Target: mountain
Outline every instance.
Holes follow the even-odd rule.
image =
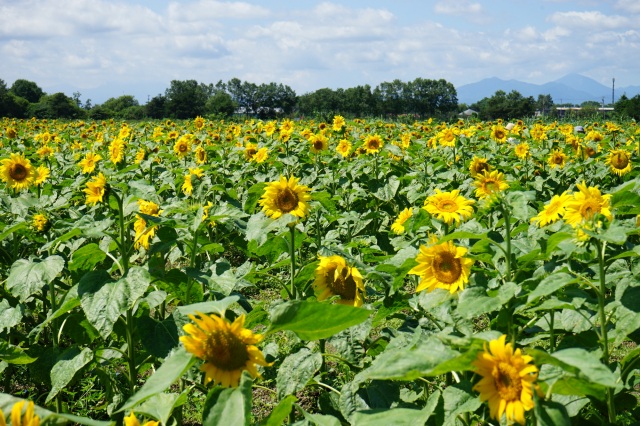
[[[458,103],[472,104],[484,98],[493,96],[497,90],[502,90],[507,93],[515,90],[526,97],[532,96],[537,100],[538,95],[550,94],[555,104],[567,103],[580,104],[586,101],[593,101],[602,102],[603,97],[606,104],[611,102],[612,89],[590,78],[577,74],[569,74],[557,80],[540,85],[514,80],[504,80],[494,77],[485,79],[478,82],[457,87]],[[640,86],[615,87],[615,100],[624,94],[628,97],[632,97],[640,93]]]

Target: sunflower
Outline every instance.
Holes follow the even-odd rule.
[[[476,177],[474,184],[477,188],[475,192],[476,197],[483,199],[491,196],[508,188],[509,188],[509,184],[505,180],[504,174],[496,170],[489,172],[485,171],[480,175]]]
[[[374,154],[380,152],[381,148],[383,147],[384,143],[379,135],[375,134],[376,135],[370,135],[365,138],[363,147],[368,154]]]
[[[184,177],[183,185],[182,185],[181,189],[184,194],[188,196],[191,195],[193,190],[193,186],[191,177],[191,173],[187,173]]]
[[[17,190],[21,190],[29,188],[34,178],[34,171],[30,161],[21,154],[17,154],[11,153],[9,158],[1,160],[0,171],[0,177],[8,186]]]
[[[332,127],[334,131],[339,131],[345,126],[346,122],[343,116],[339,115],[335,115],[333,119]]]
[[[17,137],[17,132],[15,128],[9,127],[7,128],[6,129],[6,134],[7,138],[12,139],[13,139]]]
[[[470,164],[469,170],[471,176],[475,178],[478,175],[482,175],[486,171],[491,171],[492,169],[491,165],[488,162],[487,158],[485,158],[474,156]]]
[[[504,143],[506,142],[507,132],[505,128],[500,124],[492,126],[490,137],[494,140],[499,143]]]
[[[94,171],[98,161],[102,160],[102,155],[90,152],[85,155],[85,157],[78,164],[82,169],[82,174],[89,174]]]
[[[631,161],[631,155],[626,151],[618,149],[619,150],[612,150],[607,157],[606,164],[609,165],[612,172],[619,176],[622,176],[627,173],[631,171],[632,166]]]
[[[538,375],[538,368],[531,363],[534,358],[522,354],[520,349],[514,350],[511,343],[505,343],[507,335],[502,335],[499,339],[489,341],[488,348],[485,343],[484,351],[478,354],[477,359],[473,362],[477,372],[483,378],[472,388],[480,393],[480,400],[488,402],[491,417],[498,421],[506,414],[507,423],[516,422],[525,425],[525,412],[534,409],[533,392],[539,390],[535,383]]]
[[[264,337],[259,334],[255,334],[250,330],[244,328],[245,315],[241,315],[232,323],[225,319],[214,315],[207,315],[197,312],[197,317],[189,314],[189,318],[196,324],[188,323],[182,328],[188,335],[181,336],[180,340],[184,345],[186,350],[206,362],[200,368],[205,374],[205,383],[211,382],[226,387],[238,387],[242,371],[247,370],[254,378],[260,376],[256,365],[269,366],[262,353],[256,346]]]
[[[205,124],[205,120],[201,116],[197,116],[194,120],[194,126],[199,130],[203,128]]]
[[[259,202],[266,215],[274,219],[278,218],[284,214],[288,213],[301,218],[307,215],[309,207],[308,202],[311,198],[309,193],[310,189],[306,186],[298,184],[299,179],[292,176],[288,179],[281,175],[280,180],[268,183],[262,196]]]
[[[121,139],[117,138],[111,142],[109,146],[110,160],[113,164],[117,164],[123,161],[124,157],[124,143]]]
[[[608,220],[612,220],[612,214],[610,208],[610,194],[602,195],[600,191],[597,187],[588,187],[584,181],[577,185],[579,192],[575,193],[566,203],[566,211],[564,215],[564,221],[575,228],[584,221],[590,221],[597,213],[605,216]]]
[[[134,248],[139,249],[140,247],[149,248],[149,242],[155,234],[157,226],[147,227],[147,223],[145,219],[138,214],[135,224],[134,222],[135,239]],[[140,213],[152,216],[158,216],[162,212],[157,204],[151,201],[147,201],[140,198],[138,201]]]
[[[345,158],[350,154],[352,146],[350,142],[345,139],[341,139],[343,140],[340,140],[336,148],[336,152],[337,152],[344,158]]]
[[[188,135],[184,135],[178,139],[174,145],[173,150],[176,155],[180,158],[184,158],[190,153],[191,149],[191,139]]]
[[[256,153],[254,157],[255,162],[259,164],[262,163],[268,159],[268,148],[266,147],[261,147]]]
[[[35,414],[35,406],[33,401],[27,401],[23,400],[18,402],[13,405],[10,416],[12,426],[40,426],[40,420],[39,416]],[[6,426],[6,419],[1,409],[0,410],[0,426]],[[27,402],[27,406],[24,414],[22,413],[25,403]]]
[[[328,141],[327,137],[322,134],[314,134],[308,139],[311,145],[311,149],[310,147],[311,152],[315,154],[319,153],[328,149]]]
[[[195,159],[197,164],[205,164],[207,160],[207,154],[205,150],[205,149],[200,146],[198,146],[195,151]]]
[[[320,262],[315,271],[315,279],[313,286],[318,300],[321,301],[333,296],[341,296],[337,303],[358,307],[363,306],[365,289],[362,276],[357,268],[348,266],[344,258],[340,256],[334,255],[329,257],[319,256]]]
[[[448,192],[442,192],[438,189],[435,189],[436,193],[428,197],[424,203],[423,209],[438,219],[449,225],[455,221],[458,225],[462,220],[470,218],[473,214],[473,210],[472,205],[475,201],[467,199],[460,195],[460,190],[455,190]]]
[[[48,226],[48,220],[46,216],[42,214],[35,214],[32,219],[32,224],[33,228],[37,230],[38,232],[42,232],[46,230]]]
[[[148,421],[146,422],[141,425],[140,421],[138,420],[133,411],[131,411],[130,415],[126,417],[124,417],[124,426],[158,426],[159,422],[155,421]]]
[[[46,166],[40,165],[35,170],[34,175],[34,179],[33,181],[34,185],[39,186],[43,184],[49,177],[50,175],[50,171]]]
[[[455,246],[451,240],[441,244],[428,247],[423,245],[420,247],[420,251],[416,258],[418,265],[411,269],[408,273],[420,276],[421,280],[415,291],[420,291],[425,290],[432,291],[436,288],[440,288],[448,290],[452,294],[463,289],[468,280],[473,260],[463,257],[467,253],[467,249],[463,247]]]
[[[554,195],[550,201],[546,204],[541,212],[530,220],[533,223],[537,222],[539,227],[542,227],[555,222],[565,213],[567,201],[572,197],[565,193],[558,195]]]
[[[405,230],[404,224],[408,219],[412,217],[413,213],[413,208],[406,208],[401,212],[400,212],[397,218],[391,226],[391,231],[397,234],[402,234]]]
[[[548,139],[545,126],[539,123],[536,123],[530,130],[530,134],[534,141],[541,142],[542,142]]]
[[[561,168],[565,166],[568,156],[562,151],[557,149],[549,154],[547,161],[549,165],[553,168]]]
[[[247,161],[251,161],[257,152],[257,145],[256,145],[252,143],[247,143],[244,149],[244,154],[245,158]]]
[[[40,157],[41,158],[46,158],[52,156],[54,152],[54,150],[47,144],[38,149],[36,152]]]
[[[86,204],[90,205],[94,205],[99,202],[102,202],[106,191],[106,179],[104,175],[100,172],[98,175],[93,177],[92,181],[88,182],[84,191],[86,195]]]
[[[514,149],[515,154],[518,158],[522,159],[526,159],[530,154],[529,150],[530,148],[528,144],[526,143],[521,143],[517,145],[516,145]]]
[[[146,150],[143,148],[140,148],[137,152],[134,161],[135,164],[139,164],[143,161],[145,160],[147,153],[146,155]]]
[[[453,129],[449,128],[445,128],[437,134],[437,139],[441,146],[454,147],[455,145],[457,136]]]

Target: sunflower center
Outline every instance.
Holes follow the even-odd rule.
[[[522,381],[516,368],[511,364],[504,362],[499,362],[494,368],[492,373],[495,383],[496,388],[500,396],[500,398],[508,402],[511,401],[516,401],[520,400],[522,389]]]
[[[339,274],[335,274],[335,270],[330,270],[328,278],[328,284],[333,294],[340,296],[343,300],[355,300],[357,286],[353,278],[349,272],[349,268],[345,266]]]
[[[481,174],[485,171],[489,171],[489,165],[486,163],[482,162],[475,164],[475,171],[477,174]]]
[[[624,169],[629,163],[629,159],[625,154],[619,153],[617,153],[612,156],[611,164],[616,168],[619,169]]]
[[[451,284],[457,281],[460,277],[462,273],[462,267],[460,259],[455,258],[454,254],[449,252],[441,252],[443,253],[438,253],[434,256],[433,265],[434,274],[437,280],[447,284]]]
[[[245,344],[232,332],[228,330],[217,330],[210,333],[204,343],[204,351],[206,360],[221,370],[230,371],[238,369],[246,365],[246,362],[250,359]]]
[[[554,156],[552,160],[554,164],[558,164],[559,165],[563,163],[564,159],[561,155],[554,155]]]
[[[313,144],[315,150],[319,151],[322,150],[323,146],[323,145],[322,141],[318,140],[315,140]]]
[[[446,212],[454,212],[458,210],[458,206],[456,202],[452,200],[441,200],[438,204],[437,206],[439,210]]]
[[[592,218],[594,214],[599,213],[601,209],[599,203],[593,200],[587,200],[581,207],[581,214],[583,218],[588,219]]]
[[[496,129],[495,134],[496,139],[503,139],[505,137],[505,133],[501,130],[497,130]]]
[[[187,150],[187,145],[185,144],[180,144],[179,147],[178,146],[180,152],[186,152]]]
[[[276,200],[276,204],[279,210],[285,213],[293,211],[298,205],[299,200],[297,195],[294,191],[287,187],[279,191]]]
[[[368,142],[368,148],[371,150],[375,150],[379,148],[379,144],[377,140],[374,139]]]
[[[22,181],[27,177],[28,173],[28,172],[27,168],[23,165],[18,163],[18,164],[13,165],[13,166],[10,171],[10,174],[11,178],[17,181]]]
[[[485,185],[486,192],[491,193],[498,191],[499,191],[500,187],[499,188],[499,183],[493,180],[489,180],[487,181],[486,181],[484,187]]]

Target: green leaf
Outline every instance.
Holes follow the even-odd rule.
[[[546,277],[537,285],[533,291],[528,294],[527,304],[530,304],[540,298],[554,293],[558,290],[568,285],[578,282],[579,280],[564,272],[557,272],[559,273],[554,273]]]
[[[49,315],[46,319],[31,330],[28,336],[36,336],[36,340],[39,335],[45,327],[48,324],[55,319],[68,313],[75,308],[81,304],[80,299],[77,292],[78,288],[78,283],[68,290],[58,308],[53,314]]]
[[[335,215],[337,211],[336,203],[332,199],[330,193],[323,191],[316,191],[311,194],[313,200],[318,201],[327,211],[333,215]]]
[[[303,348],[297,352],[286,357],[279,368],[276,380],[276,386],[279,400],[288,395],[292,395],[299,390],[303,389],[309,381],[322,366],[322,355],[307,348]]]
[[[462,317],[469,319],[483,314],[500,310],[508,301],[512,299],[519,288],[515,283],[507,282],[496,291],[494,296],[488,296],[486,290],[481,287],[470,287],[464,290],[460,295],[457,310]]]
[[[25,301],[55,279],[58,274],[63,270],[65,263],[62,257],[56,255],[46,258],[41,261],[36,261],[24,259],[20,259],[12,264],[6,284],[7,289],[10,290],[11,294],[19,298],[21,302]]]
[[[333,416],[329,415],[309,413],[303,409],[302,411],[304,416],[306,420],[308,420],[312,424],[316,426],[341,426],[340,420]]]
[[[392,175],[384,186],[380,187],[374,192],[371,194],[382,201],[391,201],[395,196],[397,192],[400,185],[400,181],[397,177]]]
[[[446,416],[445,425],[457,425],[457,415],[468,412],[473,412],[479,408],[482,404],[476,393],[471,388],[471,383],[464,381],[460,383],[455,383],[451,386],[447,386],[443,392],[444,405]]]
[[[534,411],[538,426],[571,426],[571,421],[568,415],[567,410],[564,405],[557,402],[544,400],[540,399],[534,391]]]
[[[40,424],[49,426],[56,425],[66,425],[70,422],[73,424],[79,424],[89,426],[112,426],[116,423],[112,421],[101,421],[65,413],[55,413],[45,409],[35,404],[34,409],[34,413],[41,419]],[[5,414],[8,421],[10,417],[6,415],[10,413],[12,408],[16,403],[27,400],[24,400],[8,394],[0,393],[0,408]]]
[[[70,271],[82,270],[87,271],[91,270],[105,259],[107,255],[96,243],[90,243],[73,252],[72,259],[68,266]]]
[[[268,417],[264,419],[260,422],[260,426],[281,426],[285,420],[287,420],[295,402],[298,401],[296,397],[292,395],[288,395],[280,401],[276,407],[272,410]]]
[[[4,229],[0,234],[0,241],[4,240],[7,237],[17,231],[27,227],[28,223],[24,221],[22,221],[10,227]]]
[[[73,379],[87,364],[93,360],[94,356],[93,351],[88,348],[84,348],[81,352],[78,347],[72,347],[64,352],[53,367],[51,371],[51,381],[52,387],[46,399],[45,403],[49,403],[56,395],[70,383]]]
[[[140,335],[140,340],[147,351],[154,356],[161,358],[165,357],[179,344],[178,331],[174,317],[168,317],[162,321],[158,321],[148,316],[143,316],[137,320],[137,328]]]
[[[294,300],[276,306],[271,313],[271,327],[267,332],[271,333],[282,330],[292,331],[303,340],[314,340],[327,338],[349,327],[362,323],[373,313],[369,310],[343,305],[317,302],[302,300]]]
[[[203,426],[234,425],[242,425],[249,426],[251,418],[251,409],[252,395],[251,391],[252,379],[248,373],[244,372],[241,378],[239,386],[236,388],[225,389],[221,391],[215,387],[208,395],[203,412]]]
[[[22,348],[12,345],[4,340],[0,340],[0,360],[5,361],[10,364],[28,364],[34,362],[38,358],[33,358],[27,355]]]
[[[16,307],[11,307],[7,299],[0,300],[0,332],[2,332],[6,329],[8,330],[20,323],[22,319],[23,315],[23,309],[21,304]]]
[[[101,336],[106,339],[110,334],[117,319],[133,307],[138,299],[143,296],[149,286],[151,278],[147,270],[141,267],[135,266],[128,271],[126,276],[115,282],[109,282],[109,275],[103,271],[93,271],[85,275],[79,282],[78,289],[82,307],[89,321],[99,331]]]
[[[253,213],[260,198],[262,197],[266,183],[262,182],[258,182],[250,187],[247,192],[247,196],[243,204],[243,209],[245,213],[251,214]]]
[[[407,426],[424,425],[428,419],[431,413],[421,410],[405,408],[392,408],[390,409],[380,409],[355,412],[351,418],[351,423],[356,425],[360,424],[370,426],[387,426],[391,425],[398,426]]]
[[[371,379],[386,380],[398,380],[411,381],[419,377],[440,375],[447,370],[446,362],[460,356],[458,352],[445,345],[437,338],[430,336],[426,338],[419,337],[415,343],[398,347],[389,345],[378,357],[374,359],[370,366],[358,374],[355,380],[362,381]]]
[[[172,413],[175,408],[182,405],[187,402],[189,390],[185,390],[182,394],[172,393],[160,393],[151,397],[135,408],[135,415],[144,415],[158,420],[165,425],[169,424],[169,419]]]
[[[131,396],[123,406],[117,412],[127,411],[133,408],[137,405],[157,394],[164,392],[190,368],[195,363],[196,359],[192,354],[187,352],[183,347],[179,347],[170,355],[156,371],[133,396]]]
[[[600,355],[599,351],[593,352],[589,352],[581,348],[567,348],[550,354],[537,350],[532,350],[527,353],[535,358],[536,364],[540,365],[544,363],[555,365],[570,373],[581,380],[607,387],[616,388],[616,377],[600,360]]]

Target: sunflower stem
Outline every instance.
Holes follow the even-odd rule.
[[[506,270],[505,277],[507,282],[512,281],[511,258],[511,233],[510,214],[508,208],[504,205],[504,201],[500,201],[500,207],[502,211],[505,224],[505,241],[506,247],[505,251],[506,263]]]
[[[551,309],[549,313],[550,317],[549,323],[550,335],[550,351],[551,353],[555,352],[555,343],[554,322],[554,316],[555,310]]]
[[[290,233],[290,248],[289,246],[290,252],[291,269],[290,278],[290,295],[291,299],[297,299],[297,293],[295,285],[295,275],[296,271],[295,256],[295,222],[293,222],[288,224],[289,229]]]
[[[605,365],[609,368],[609,358],[608,335],[607,327],[608,325],[605,309],[606,283],[604,253],[607,245],[596,239],[595,242],[599,268],[599,291],[597,292],[598,298],[598,307],[600,322],[601,335],[603,355],[602,359]],[[615,423],[616,417],[616,413],[614,401],[614,389],[610,388],[607,388],[607,406],[609,423]]]

